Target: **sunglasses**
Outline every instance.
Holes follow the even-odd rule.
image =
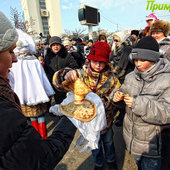
[[[118,40],[114,40],[116,42],[120,42]]]

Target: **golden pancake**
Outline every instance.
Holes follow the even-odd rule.
[[[59,106],[62,113],[63,114],[69,117],[70,117],[74,118],[83,122],[87,122],[93,120],[96,115],[96,107],[93,102],[90,101],[86,99],[85,98],[83,104],[76,105],[74,102],[72,102],[66,105],[62,105],[60,104]]]

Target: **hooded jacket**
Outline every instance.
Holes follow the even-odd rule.
[[[164,59],[160,59],[154,66],[150,71],[142,72],[138,71],[137,68],[126,76],[124,83],[121,87],[121,89],[125,94],[129,94],[130,96],[134,97],[132,108],[126,107],[126,112],[124,120],[123,133],[127,149],[134,155],[150,157],[160,157],[161,155],[164,128],[170,131],[170,81],[169,76],[170,78],[170,64],[168,60]],[[166,132],[164,135],[168,135]]]
[[[164,39],[159,42],[160,50],[161,52],[162,50],[163,57],[169,60],[170,62],[170,38],[166,37]]]

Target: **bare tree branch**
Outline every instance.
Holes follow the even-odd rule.
[[[80,29],[75,29],[75,31],[71,31],[66,29],[64,31],[65,33],[61,36],[64,37],[69,37],[70,38],[74,36],[82,38],[86,35],[83,33],[87,30],[85,29],[84,29],[78,28]]]
[[[32,30],[31,31],[32,26],[36,25],[35,24],[35,20],[31,18],[30,17],[30,22],[26,21],[24,21],[23,13],[19,13],[16,8],[14,8],[10,7],[11,20],[15,28],[21,29],[22,30],[30,35],[34,35],[38,33],[37,32]]]

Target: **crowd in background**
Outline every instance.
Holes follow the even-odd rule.
[[[49,73],[52,73],[49,79],[52,85],[52,76],[54,72],[59,71],[59,75],[61,74],[60,71],[63,71],[62,68],[68,67],[72,69],[80,69],[84,70],[85,64],[88,68],[89,58],[92,54],[93,49],[97,50],[98,46],[97,42],[105,42],[110,46],[111,50],[109,53],[109,62],[112,68],[112,71],[118,79],[121,85],[123,84],[127,75],[135,69],[135,65],[130,56],[134,47],[135,49],[137,45],[144,37],[152,36],[156,40],[159,45],[160,57],[170,60],[170,42],[169,31],[170,27],[168,21],[159,20],[154,13],[149,14],[151,15],[146,16],[146,27],[142,30],[131,30],[130,35],[123,35],[123,36],[118,33],[114,33],[112,42],[107,43],[107,35],[104,33],[99,34],[97,41],[90,39],[84,42],[81,38],[73,36],[70,40],[67,36],[63,40],[56,36],[52,37],[49,41],[49,45],[48,49],[41,48],[36,50],[38,55],[42,54],[42,56],[44,59],[44,68],[48,77],[49,77]],[[108,139],[106,131],[105,137],[101,136],[101,143],[103,143],[105,149],[105,157],[108,161],[112,159],[111,164],[107,163],[109,164],[111,169],[117,169],[116,161],[115,158],[114,143],[112,143],[112,146],[105,143],[104,141]],[[95,165],[95,170],[104,168],[101,160],[104,156],[100,153],[102,152],[100,148],[95,151],[92,151]],[[120,104],[123,106],[118,108],[118,112],[119,114],[114,122],[118,127],[123,125],[124,116],[127,111],[126,110],[125,104]],[[149,167],[145,161],[141,162],[143,157],[145,158],[145,153],[142,158],[138,155],[140,154],[139,152],[134,154],[139,169],[142,168],[143,170],[143,163]],[[50,52],[52,51],[53,55],[57,56],[57,61],[51,62],[56,65],[49,64]],[[56,94],[57,94],[55,98],[56,103],[60,103],[66,96],[62,96],[60,101],[57,90],[55,90]],[[64,47],[70,56],[70,60],[66,59],[66,57],[66,53],[63,57],[61,51]],[[58,52],[54,52],[53,48],[54,44],[58,44],[61,48]],[[169,166],[167,162],[161,165],[164,170]],[[62,63],[59,60],[59,56],[65,59]],[[156,156],[150,154],[151,158],[155,159],[159,154]],[[166,153],[162,158],[165,162],[165,157],[168,157]],[[111,149],[113,153],[107,151],[107,147]],[[148,43],[148,50],[152,49]],[[75,63],[70,66],[74,59]],[[100,51],[100,58],[102,55],[102,51]],[[59,39],[53,42],[52,39]],[[50,51],[46,53],[46,49]],[[110,154],[110,158],[109,158],[107,154]],[[98,59],[94,59],[100,61],[99,57]],[[154,40],[153,43],[153,49],[154,47]],[[69,61],[67,64],[64,62]],[[147,41],[143,42],[147,44]],[[42,52],[44,49],[44,53]],[[134,136],[131,137],[134,138]]]
[[[45,71],[52,85],[53,85],[52,81],[52,77],[55,72],[61,70],[66,67],[73,69],[83,69],[86,64],[88,68],[89,61],[89,57],[93,48],[95,47],[96,42],[105,42],[110,46],[111,50],[109,53],[109,64],[113,67],[112,71],[116,76],[121,84],[123,84],[125,79],[126,75],[133,71],[135,69],[135,65],[130,57],[132,50],[143,37],[151,36],[158,42],[159,46],[159,50],[161,54],[161,58],[165,58],[170,60],[170,49],[169,24],[167,21],[159,20],[154,13],[152,13],[146,17],[146,27],[142,30],[131,30],[130,35],[123,35],[123,36],[118,33],[114,33],[112,42],[107,43],[107,35],[104,33],[99,34],[97,41],[90,39],[84,42],[81,38],[73,36],[70,40],[67,36],[62,41],[60,37],[55,36],[49,39],[49,43],[47,47],[43,48],[43,46],[37,48],[37,57],[41,56],[43,58],[44,66]],[[114,122],[118,126],[122,126],[126,108],[124,104],[122,104],[122,107],[119,107],[118,112],[119,114]],[[92,152],[94,157],[95,169],[102,169],[102,165],[99,157],[105,157],[100,153],[100,149],[97,151]],[[56,93],[55,94],[55,102],[60,103],[66,96],[66,94],[62,92],[59,96],[59,92],[54,88]],[[54,44],[58,44],[62,48],[57,51],[55,53],[53,49]],[[115,162],[110,165],[113,169],[118,168]],[[54,55],[58,58],[57,60],[51,57],[51,50],[53,55]],[[66,50],[68,54],[67,55],[62,53],[62,49]],[[60,63],[60,57],[66,59]],[[107,148],[104,153],[107,160]],[[113,149],[109,148],[114,151],[114,144],[112,144],[112,148]],[[166,164],[162,165],[164,168],[169,165]],[[69,54],[70,60],[65,57]],[[101,138],[108,139],[105,132],[105,137]],[[115,153],[113,151],[113,157],[115,157]],[[103,145],[106,145],[103,139]],[[49,59],[53,63],[51,65]],[[141,164],[137,167],[141,168]],[[97,163],[99,158],[99,164]],[[66,60],[68,62],[66,65]],[[70,64],[74,62],[75,60],[74,64]],[[164,158],[166,154],[165,153]]]
[[[7,110],[3,109],[3,114],[7,111],[9,115],[7,119],[14,119],[14,129],[10,129],[9,133],[10,139],[9,146],[2,147],[0,150],[0,155],[5,155],[0,158],[0,167],[19,169],[20,166],[24,167],[23,159],[28,160],[25,166],[40,169],[51,169],[60,161],[67,150],[74,136],[76,129],[67,118],[62,118],[51,136],[47,136],[44,113],[47,113],[53,98],[55,104],[60,104],[66,97],[66,92],[58,90],[64,80],[73,81],[80,77],[94,93],[100,96],[106,110],[107,127],[101,132],[99,144],[99,148],[92,151],[94,162],[94,170],[102,170],[105,158],[110,170],[118,170],[116,159],[112,125],[123,126],[123,134],[127,150],[133,155],[139,170],[168,170],[170,166],[170,156],[169,152],[170,130],[169,126],[170,122],[170,101],[169,97],[170,85],[168,76],[170,75],[170,23],[166,21],[158,19],[154,13],[146,16],[146,27],[142,30],[132,30],[128,36],[122,35],[115,32],[113,36],[113,41],[108,43],[107,35],[103,33],[98,35],[97,41],[90,39],[84,41],[79,37],[74,36],[71,38],[65,37],[62,41],[61,37],[48,35],[45,42],[42,41],[34,43],[27,34],[17,29],[18,36],[15,29],[9,36],[12,43],[5,43],[0,45],[0,57],[5,50],[11,49],[8,51],[12,56],[12,61],[13,65],[10,73],[2,74],[0,68],[0,85],[2,91],[6,83],[6,89],[12,97],[1,94],[0,99],[0,103],[3,108],[7,105]],[[7,30],[12,28],[11,24],[1,12],[0,16],[5,25],[5,30],[0,25],[0,30],[4,36]],[[31,121],[32,126],[37,130],[35,131],[29,127],[24,116]],[[11,111],[9,108],[13,109],[12,111],[17,118],[10,118]],[[28,151],[25,158],[22,158],[22,151]],[[4,141],[9,140],[5,133],[2,137]],[[11,86],[14,92],[9,88],[7,77],[9,78]],[[7,124],[3,124],[2,130],[7,129]],[[42,139],[37,135],[36,131],[44,138]],[[42,32],[39,39],[43,39]],[[12,36],[16,37],[12,42]],[[10,133],[14,130],[15,135]],[[33,152],[36,154],[31,158]],[[54,83],[54,74],[56,80]],[[125,97],[125,94],[131,95]],[[31,146],[30,152],[28,146]],[[33,161],[32,165],[28,164]]]

